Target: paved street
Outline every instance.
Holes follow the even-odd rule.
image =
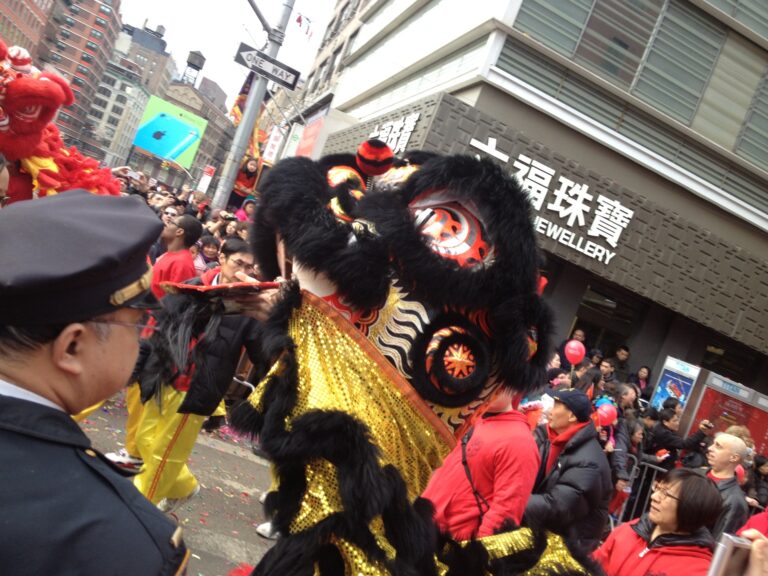
[[[252,454],[247,442],[225,432],[212,435],[201,432],[191,458],[190,467],[201,483],[201,493],[176,513],[184,528],[185,539],[193,554],[188,572],[189,576],[224,576],[241,562],[256,563],[272,543],[256,535],[255,527],[264,520],[262,508],[258,501],[260,494],[269,487],[269,473],[266,461]],[[124,446],[126,412],[123,398],[120,394],[80,424],[99,450],[105,452]]]

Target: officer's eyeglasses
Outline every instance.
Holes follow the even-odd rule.
[[[661,496],[661,500],[662,499],[670,498],[679,502],[680,498],[670,493],[668,489],[663,486],[658,482],[655,482],[652,486],[652,491],[657,493]]]
[[[10,197],[6,195],[0,197],[0,208],[4,208],[8,203],[10,199]]]
[[[124,322],[112,320],[90,320],[87,322],[99,324],[115,325],[127,327],[133,327],[136,331],[136,333],[139,337],[146,329],[149,335],[157,329],[157,327],[151,325],[134,323]]]

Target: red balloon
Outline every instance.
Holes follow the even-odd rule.
[[[598,422],[600,426],[610,426],[617,420],[618,414],[616,407],[612,403],[607,403],[598,407],[597,410]]]
[[[565,355],[569,363],[574,366],[580,363],[584,358],[586,354],[586,350],[582,342],[575,340],[570,340],[565,344],[564,351]]]

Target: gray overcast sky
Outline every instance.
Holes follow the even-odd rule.
[[[153,30],[162,24],[166,29],[165,39],[181,74],[184,70],[188,53],[194,50],[200,51],[206,58],[206,63],[200,74],[217,82],[227,94],[227,107],[231,106],[247,74],[246,68],[233,61],[240,41],[261,50],[266,40],[266,34],[247,0],[121,0],[122,22],[139,27],[143,26],[146,18],[148,27]],[[335,0],[296,0],[286,34],[285,42],[278,53],[277,60],[300,71],[302,77],[306,78],[333,10]],[[277,25],[283,6],[281,0],[255,0],[271,27]],[[300,13],[304,22],[300,28],[296,21]],[[307,34],[307,18],[311,23]]]

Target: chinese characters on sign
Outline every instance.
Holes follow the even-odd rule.
[[[621,235],[632,219],[634,211],[624,206],[617,200],[598,194],[590,193],[588,185],[576,182],[562,175],[556,178],[556,170],[521,153],[513,162],[513,173],[527,191],[534,210],[539,213],[533,222],[536,232],[602,263],[608,265],[615,256]],[[509,161],[509,156],[496,149],[496,138],[489,138],[487,145],[473,138],[469,145],[505,162]],[[550,213],[566,225],[560,224],[546,218]]]
[[[390,121],[376,126],[369,136],[369,138],[376,138],[386,143],[392,149],[395,154],[405,151],[421,113],[414,113],[402,117],[394,121]]]

